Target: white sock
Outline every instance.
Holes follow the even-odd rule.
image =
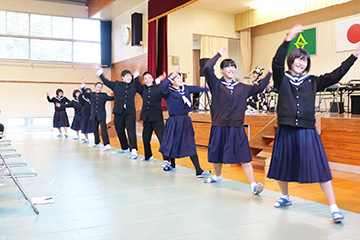
[[[331,206],[330,204],[330,209],[331,213],[335,212],[339,212],[339,208],[338,208],[337,204],[332,204]]]
[[[289,200],[289,194],[285,195],[282,195],[281,198],[285,198],[285,199]]]
[[[132,149],[131,152],[131,154],[137,155],[137,150],[136,149]]]
[[[221,180],[222,179],[222,175],[218,176],[214,175],[216,176],[213,176],[213,179],[217,181]]]
[[[256,185],[257,185],[256,182],[252,182],[251,185],[251,189],[253,192]]]

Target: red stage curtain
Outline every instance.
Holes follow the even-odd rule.
[[[168,73],[168,50],[167,45],[168,47],[167,38],[167,16],[165,16],[159,19],[158,20],[158,57],[157,74],[158,76],[162,74],[164,71],[167,75]],[[164,99],[162,99],[162,107],[164,111],[167,111],[167,107]]]
[[[156,74],[156,32],[156,21],[155,21],[148,23],[148,71],[152,73],[155,79],[157,77]]]
[[[162,17],[165,16],[171,12],[183,7],[184,7],[192,3],[198,1],[196,0],[149,0],[148,5],[148,11],[149,17],[148,15],[149,22],[153,21]]]

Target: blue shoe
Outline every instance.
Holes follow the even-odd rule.
[[[130,159],[133,160],[137,159],[138,155],[136,154],[131,154],[131,155]]]
[[[332,217],[334,222],[337,223],[341,223],[344,218],[343,214],[340,212],[332,212]]]
[[[210,178],[206,178],[204,181],[204,183],[212,183],[221,182],[222,180],[222,178],[218,180],[216,180],[212,177],[208,177]]]
[[[278,208],[281,207],[287,206],[292,204],[292,202],[289,198],[289,200],[285,198],[281,198],[274,203],[274,207]]]
[[[127,149],[128,150],[119,150],[118,153],[120,154],[125,153],[129,153],[131,152]]]
[[[200,174],[195,176],[198,178],[202,178],[207,176],[211,174],[211,171],[204,171]]]
[[[162,169],[165,171],[177,170],[176,169],[176,168],[171,166],[167,166]]]
[[[171,166],[170,165],[169,161],[165,160],[164,160],[161,166],[164,170],[165,167]]]
[[[82,143],[88,143],[88,140],[84,139],[86,140],[82,141]]]
[[[263,190],[263,185],[260,183],[259,183],[254,187],[253,192],[253,194],[256,195],[260,194]]]

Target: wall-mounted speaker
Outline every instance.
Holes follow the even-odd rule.
[[[112,22],[110,21],[101,21],[100,24],[101,40],[100,44],[101,52],[101,65],[104,67],[111,67],[112,61]]]
[[[204,58],[200,59],[199,66],[200,64],[200,76],[205,76],[204,68],[206,63],[207,63],[208,60],[210,60],[210,58]]]
[[[142,40],[143,25],[142,27],[143,19],[142,21],[143,15],[143,14],[135,12],[131,16],[131,44],[132,46],[136,46],[136,45],[140,46],[143,39]]]

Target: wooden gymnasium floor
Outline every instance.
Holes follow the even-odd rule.
[[[160,169],[161,161],[156,159],[148,162],[129,159],[129,154],[118,154],[114,148],[112,152],[103,152],[97,148],[90,148],[85,144],[73,140],[55,137],[56,132],[43,131],[27,132],[24,131],[7,135],[12,141],[12,145],[39,174],[36,178],[19,179],[23,186],[31,197],[53,196],[55,204],[38,205],[40,214],[36,215],[10,179],[0,179],[0,183],[6,184],[0,188],[0,239],[7,240],[84,240],[119,240],[173,239],[177,240],[220,239],[287,239],[359,239],[359,177],[347,174],[335,173],[334,185],[339,205],[343,210],[345,221],[341,224],[333,224],[328,205],[321,204],[326,202],[317,185],[301,186],[293,183],[290,188],[294,205],[280,209],[274,209],[273,202],[280,196],[275,182],[267,179],[261,172],[256,171],[257,180],[263,182],[266,188],[260,196],[253,196],[242,172],[239,168],[224,168],[224,182],[216,184],[205,184],[194,176],[194,170],[189,168],[189,159],[178,159],[177,171],[165,172]],[[212,169],[206,161],[206,149],[199,148],[199,155],[204,169]],[[158,145],[153,144],[155,158],[159,158],[157,151]],[[115,139],[111,139],[113,147],[117,147],[119,142]],[[143,152],[139,138],[139,154]]]

